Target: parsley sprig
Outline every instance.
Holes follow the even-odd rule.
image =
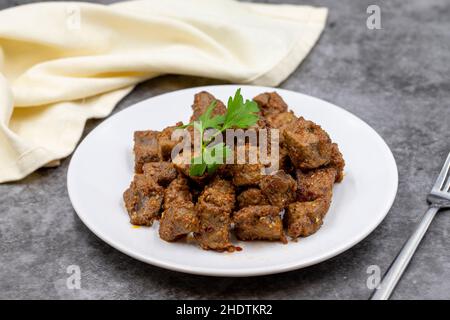
[[[228,129],[232,129],[240,128],[245,129],[255,124],[259,118],[258,114],[259,110],[258,105],[253,101],[244,99],[241,94],[239,88],[235,93],[234,97],[229,97],[227,105],[227,112],[223,115],[218,115],[212,116],[213,111],[217,104],[215,100],[210,104],[205,112],[197,120],[181,127],[184,128],[191,126],[199,132],[201,148],[201,154],[192,158],[189,173],[192,176],[202,176],[206,171],[210,174],[217,170],[220,164],[231,155],[231,149],[224,142],[213,144],[212,142],[216,136]],[[215,133],[212,136],[205,139],[204,134],[207,129],[216,129]]]

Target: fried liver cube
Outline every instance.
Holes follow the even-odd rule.
[[[200,224],[199,232],[195,233],[195,237],[202,249],[208,249],[220,251],[232,251],[235,247],[231,244],[230,237],[231,212],[234,208],[235,198],[234,188],[229,181],[216,178],[211,184],[207,186],[199,197],[195,209],[199,218]]]
[[[239,187],[244,186],[257,186],[263,176],[264,166],[261,164],[234,164],[236,165],[231,165],[232,167],[233,176],[232,181],[234,185]]]
[[[204,186],[209,179],[211,178],[207,171],[202,175],[200,176],[191,176],[190,173],[190,164],[186,163],[185,159],[183,159],[183,157],[179,155],[179,156],[175,157],[172,162],[178,172],[186,177],[191,181],[195,182],[198,186]]]
[[[192,199],[187,179],[183,176],[179,176],[169,184],[164,193],[164,211],[161,217],[159,231],[160,238],[166,241],[175,241],[185,236],[190,233],[198,231],[199,226],[199,222]]]
[[[334,142],[332,145],[331,157],[330,162],[328,166],[333,168],[337,171],[336,176],[335,182],[340,182],[343,180],[344,174],[345,161],[343,158],[342,154],[339,149],[338,145]]]
[[[161,239],[171,242],[171,241],[175,241],[183,237],[192,232],[198,231],[199,225],[199,221],[196,213],[194,208],[194,204],[190,201],[177,201],[167,208],[162,214],[160,221],[159,234]]]
[[[229,165],[232,177],[232,181],[234,185],[238,187],[247,186],[257,186],[265,172],[265,168],[263,164],[259,162],[260,158],[259,153],[259,149],[257,146],[253,146],[248,143],[244,145],[237,145],[234,150],[234,164]]]
[[[297,184],[295,180],[288,174],[286,174],[283,170],[279,170],[279,171],[272,175],[267,175],[263,177],[259,185],[262,192],[267,198],[272,205],[277,207],[282,208],[286,207],[291,202],[295,201],[296,196]]]
[[[279,208],[275,206],[265,205],[251,206],[243,208],[236,212],[233,216],[233,220],[235,224],[235,233],[238,239],[246,241],[251,240],[258,240],[281,241],[285,243],[286,241],[284,234],[282,221]]]
[[[300,170],[297,170],[297,200],[302,201],[312,201],[322,197],[322,198],[331,199],[333,185],[335,181],[336,177],[336,169],[329,167],[331,168],[322,168],[309,171],[304,173]]]
[[[179,202],[192,202],[192,194],[191,194],[187,179],[183,176],[179,175],[176,179],[171,182],[164,192],[164,209],[168,209],[170,207],[175,205]]]
[[[228,212],[232,212],[235,206],[235,189],[232,184],[228,181],[220,178],[216,178],[207,186],[206,186],[199,198],[197,202],[204,202],[210,204],[219,208],[224,211]]]
[[[144,174],[148,177],[154,180],[159,184],[163,186],[166,186],[177,177],[177,171],[172,163],[168,162],[160,161],[162,162],[149,162],[144,164],[142,169]]]
[[[170,161],[171,159],[171,154],[172,150],[179,141],[177,140],[172,140],[172,136],[173,132],[179,128],[182,124],[182,122],[180,122],[176,124],[177,125],[167,127],[160,132],[157,137],[159,148],[159,149],[161,160]]]
[[[158,141],[157,137],[159,133],[158,131],[147,130],[149,131],[138,131],[134,132],[134,143],[135,165],[135,173],[143,173],[143,165],[148,162],[155,162],[160,161],[160,154]]]
[[[258,95],[252,99],[258,104],[258,105],[263,116],[267,116],[271,114],[277,113],[286,112],[288,108],[287,104],[284,101],[276,92],[267,92]]]
[[[296,202],[292,203],[288,206],[284,216],[284,222],[287,228],[287,233],[291,238],[306,237],[316,232],[322,225],[324,216],[326,215],[330,205],[330,200],[323,198],[319,198],[313,201],[303,202]]]
[[[266,197],[259,188],[249,188],[249,189],[242,191],[237,197],[238,206],[240,209],[245,207],[259,205],[268,205],[269,203],[268,199]]]
[[[305,120],[304,118],[300,118],[288,125],[288,127],[283,131],[283,140],[288,152],[290,158],[295,167],[301,169],[313,169],[327,164],[330,162],[332,150],[332,143],[327,133],[322,128],[311,121]]]
[[[275,128],[279,129],[287,127],[289,124],[296,120],[297,120],[297,118],[293,112],[289,111],[290,112],[273,113],[268,115],[265,119],[265,120],[267,124],[270,128]]]
[[[286,128],[292,123],[297,120],[297,118],[292,111],[288,112],[276,113],[271,114],[266,117],[266,122],[269,128],[274,129],[278,129],[279,131],[279,136],[280,150],[284,143],[284,138],[283,133]]]
[[[221,115],[226,113],[226,108],[224,104],[220,100],[216,99],[213,95],[205,91],[202,91],[194,95],[194,102],[192,106],[193,111],[193,115],[192,115],[190,120],[191,122],[199,119],[199,118],[207,109],[213,101],[216,101],[216,105],[213,110],[212,115]]]
[[[289,157],[287,149],[281,141],[282,136],[280,134],[278,139],[271,140],[272,131],[268,131],[267,138],[267,142],[265,145],[266,149],[265,156],[265,160],[260,162],[263,162],[266,169],[264,174],[271,174],[279,170],[284,170],[285,172],[289,172],[293,171],[293,166],[291,161]],[[276,157],[272,157],[272,152],[278,151],[278,160]],[[260,143],[258,147],[260,153],[264,145]],[[273,131],[273,128],[269,129]]]
[[[125,191],[123,196],[127,211],[130,217],[130,222],[135,225],[151,226],[154,220],[158,218],[163,198],[163,188],[157,184],[158,183],[142,174],[136,174],[129,188]]]

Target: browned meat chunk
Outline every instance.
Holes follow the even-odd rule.
[[[128,213],[130,217],[130,222],[135,225],[140,225],[151,226],[154,220],[158,218],[163,198],[163,188],[157,184],[154,180],[149,178],[142,174],[136,174],[129,188],[125,192],[123,196]]]
[[[284,143],[284,140],[283,133],[286,128],[297,119],[297,118],[291,110],[290,112],[286,112],[278,113],[271,114],[266,117],[266,121],[268,125],[271,129],[278,129],[279,131],[279,135],[280,151]]]
[[[243,208],[234,214],[233,219],[235,223],[235,230],[237,238],[241,240],[258,240],[281,241],[286,243],[286,241],[283,230],[283,225],[280,214],[280,211],[278,207],[267,205],[261,206],[252,206]]]
[[[192,202],[192,194],[191,194],[187,179],[183,176],[179,176],[179,177],[171,182],[164,192],[164,209],[168,209],[171,206],[175,205],[179,202]]]
[[[200,186],[204,186],[207,181],[208,181],[210,177],[208,173],[206,172],[201,176],[190,176],[189,171],[190,173],[190,165],[185,163],[184,162],[183,158],[181,156],[177,156],[172,162],[177,171],[179,172],[186,177],[191,181],[195,182],[196,184]]]
[[[173,205],[168,207],[163,213],[160,221],[160,225],[159,232],[160,238],[166,241],[175,241],[183,237],[192,232],[198,231],[199,225],[199,221],[196,213],[194,209],[194,204],[189,201],[180,201]]]
[[[290,203],[294,201],[296,196],[297,184],[293,178],[288,174],[281,170],[276,173],[272,175],[267,175],[263,177],[259,185],[262,192],[268,199],[271,204],[280,208],[284,208]]]
[[[172,163],[168,162],[151,162],[143,164],[143,171],[146,176],[154,180],[159,184],[163,186],[166,186],[173,180],[177,177],[177,171]]]
[[[256,131],[259,131],[257,130],[267,128],[267,124],[266,120],[262,117],[260,117],[257,122],[257,123],[252,126],[251,126],[246,129],[252,129]]]
[[[175,241],[193,232],[197,232],[199,227],[199,221],[192,200],[192,196],[190,192],[187,179],[180,175],[177,179],[173,180],[165,191],[164,196],[164,211],[162,214],[160,222],[159,234],[162,239],[168,241]]]
[[[232,212],[235,206],[235,189],[232,184],[228,181],[218,178],[217,178],[204,189],[201,195],[198,200],[198,202],[203,202],[219,208],[224,211],[228,212]]]
[[[269,204],[268,200],[261,190],[257,188],[252,188],[245,190],[239,194],[237,198],[238,206],[240,208],[249,207],[247,206],[263,205],[267,205]]]
[[[166,161],[170,161],[171,159],[171,152],[175,145],[179,143],[179,141],[177,140],[172,140],[172,135],[175,130],[181,125],[182,125],[182,121],[178,123],[174,126],[170,126],[164,129],[159,133],[157,138],[158,140],[159,147],[161,158],[162,160]]]
[[[297,170],[297,183],[298,187],[297,192],[297,199],[300,201],[312,201],[318,198],[322,197],[327,199],[331,199],[333,185],[335,181],[336,175],[336,170],[333,168],[323,168],[309,171],[304,174],[301,170]]]
[[[288,206],[284,216],[284,220],[287,227],[287,234],[293,238],[309,236],[317,231],[321,226],[323,222],[323,218],[329,209],[330,201],[323,198],[319,198],[315,200],[307,202],[294,202]]]
[[[234,208],[235,198],[234,188],[228,181],[217,178],[211,184],[206,187],[200,196],[196,205],[196,209],[200,222],[200,227],[199,232],[194,235],[203,249],[210,249],[220,251],[228,250],[232,251],[234,248],[230,240],[230,227],[231,219],[230,214]]]
[[[234,165],[231,165],[232,167],[233,176],[232,181],[235,186],[257,186],[263,176],[262,171],[264,170],[264,166],[261,164],[238,164]]]
[[[235,164],[229,165],[229,169],[232,177],[232,181],[235,186],[257,186],[263,175],[265,171],[263,164],[259,163],[259,150],[257,146],[253,146],[247,143],[244,145],[238,145],[235,147],[234,158]]]
[[[191,122],[199,119],[199,118],[207,109],[213,101],[216,101],[216,105],[211,115],[220,115],[226,113],[226,108],[224,104],[219,100],[209,93],[205,91],[203,91],[196,94],[195,93],[194,102],[192,106],[193,114],[190,120]]]
[[[331,167],[335,169],[337,173],[336,176],[335,182],[340,182],[343,180],[344,174],[345,161],[336,143],[333,143],[332,146],[331,159],[329,165],[329,167]]]
[[[195,237],[201,248],[206,250],[227,251],[232,251],[234,248],[230,240],[230,224],[231,222],[230,213],[224,211],[219,208],[209,204],[199,202],[196,206],[196,211],[200,221],[200,228],[198,233],[195,233]]]
[[[331,141],[327,133],[322,128],[311,121],[308,121],[303,118],[299,118],[288,126],[283,132],[284,143],[287,148],[290,159],[296,168],[303,169],[313,169],[328,164],[331,158],[332,146]]]
[[[296,120],[297,120],[297,118],[292,111],[288,111],[290,112],[274,113],[269,115],[265,118],[267,123],[270,128],[284,129],[286,127],[291,123]],[[280,131],[280,135],[281,137],[281,133]]]
[[[153,162],[160,161],[160,155],[158,142],[157,137],[159,133],[158,131],[136,131],[134,134],[134,143],[135,165],[135,173],[142,173],[143,171],[142,167],[145,163],[149,162]]]
[[[274,166],[276,159],[271,159],[271,152],[274,151],[269,149],[268,153],[268,157],[270,160],[265,163],[266,171],[265,169],[265,174],[272,174],[279,170],[283,170],[286,172],[290,173],[294,171],[295,171],[292,163],[289,157],[287,149],[281,144],[279,144],[278,153],[278,165]]]
[[[287,104],[283,100],[276,92],[267,93],[267,92],[258,95],[252,99],[259,105],[262,115],[266,116],[270,114],[277,113],[286,112],[288,108]]]

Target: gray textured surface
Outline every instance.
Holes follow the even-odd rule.
[[[89,231],[77,217],[71,206],[66,189],[66,175],[69,159],[64,160],[58,169],[41,169],[21,182],[0,185],[0,298],[111,298],[115,299],[158,298],[166,299],[189,298],[268,298],[275,299],[310,298],[366,299],[371,295],[366,283],[368,266],[374,264],[386,269],[426,208],[425,197],[450,146],[450,69],[450,3],[446,0],[420,1],[317,1],[284,1],[328,6],[330,10],[327,28],[313,52],[281,87],[309,94],[332,102],[352,112],[366,121],[380,133],[391,147],[399,167],[399,191],[392,210],[380,226],[362,242],[339,256],[315,266],[279,275],[241,279],[212,278],[188,275],[164,270],[139,262],[109,247]],[[393,295],[394,299],[434,298],[450,300],[450,239],[448,235],[450,216],[444,211],[437,216],[407,271]],[[143,83],[117,107],[116,112],[148,97],[176,89],[219,82],[178,76],[166,76]],[[382,30],[367,30],[366,25],[366,9],[369,4],[379,4],[382,11]],[[82,271],[82,290],[66,289],[66,266],[78,264]],[[0,9],[33,1],[0,0]],[[89,121],[86,133],[93,129],[101,121]]]

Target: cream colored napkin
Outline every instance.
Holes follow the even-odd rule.
[[[304,6],[239,3],[231,0],[145,0],[103,5],[74,2],[55,2],[26,5],[0,11],[0,182],[21,179],[35,170],[67,156],[72,152],[80,138],[87,119],[106,117],[118,102],[139,82],[166,73],[181,74],[223,79],[236,83],[247,83],[276,86],[294,70],[313,47],[325,26],[327,9]]]

